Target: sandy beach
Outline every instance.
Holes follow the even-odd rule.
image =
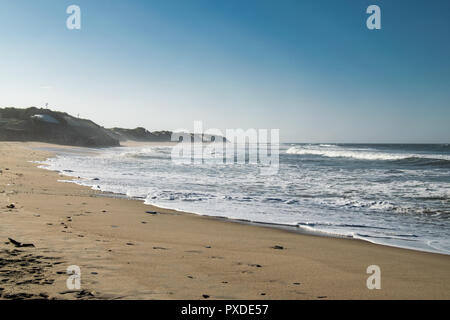
[[[450,256],[382,246],[363,241],[305,235],[268,227],[228,222],[223,220],[149,206],[140,201],[119,198],[84,187],[58,181],[69,179],[59,173],[37,168],[38,164],[32,162],[53,156],[51,152],[37,151],[37,147],[61,148],[59,146],[37,143],[0,142],[0,299],[20,298],[71,299],[344,299],[450,299]],[[369,275],[365,272],[369,265],[378,265],[381,269],[381,290],[369,290],[365,284]],[[74,264],[81,268],[81,290],[68,290],[66,268]],[[16,247],[8,238],[35,246]]]

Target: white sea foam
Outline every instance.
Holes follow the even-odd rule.
[[[325,147],[338,147],[336,145],[330,144],[321,144],[318,146]]]

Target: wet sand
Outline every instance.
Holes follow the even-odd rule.
[[[40,169],[30,161],[46,159],[54,154],[34,149],[39,147],[60,148],[59,146],[34,143],[0,142],[0,299],[206,299],[327,299],[450,299],[450,256],[389,247],[351,239],[342,239],[299,234],[274,228],[229,222],[225,220],[162,209],[145,205],[141,201],[122,199],[71,183],[57,182],[69,179],[55,172]],[[365,272],[369,265],[378,265],[381,269],[381,290],[369,290],[365,284],[369,275]],[[75,264],[81,268],[81,290],[68,290],[66,268]],[[31,246],[15,246],[8,238]]]

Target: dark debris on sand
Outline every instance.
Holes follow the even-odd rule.
[[[49,299],[49,295],[41,290],[36,290],[40,293],[30,293],[29,287],[38,286],[52,285],[55,280],[52,276],[52,269],[60,258],[48,257],[32,254],[28,251],[22,250],[16,249],[0,249],[0,299],[13,299],[17,300],[32,299]]]
[[[26,249],[19,249],[16,247],[13,249],[0,249],[0,300],[4,299],[13,300],[39,300],[72,299],[82,300],[91,299],[102,299],[96,292],[84,289],[83,290],[63,291],[52,297],[49,293],[45,292],[45,289],[55,284],[56,279],[67,273],[60,270],[56,271],[55,268],[61,268],[60,266],[63,262],[61,258],[36,254]]]
[[[28,243],[22,243],[11,238],[8,238],[9,241],[16,247],[35,247],[34,244]]]

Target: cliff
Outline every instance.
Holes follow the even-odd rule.
[[[67,145],[89,147],[103,147],[120,146],[119,141],[111,136],[108,130],[100,126],[89,120],[76,118],[66,113],[54,111],[46,109],[32,107],[27,109],[9,108],[0,108],[0,140],[7,141],[35,141]]]
[[[34,141],[66,145],[88,147],[109,147],[120,146],[120,142],[129,140],[143,142],[171,142],[172,131],[157,131],[151,132],[141,127],[133,129],[116,128],[108,129],[100,126],[90,120],[77,118],[65,113],[41,108],[31,107],[26,109],[12,108],[0,108],[0,141]],[[204,141],[211,141],[211,135],[201,135],[197,138]],[[192,141],[194,140],[194,135],[190,133]],[[220,137],[216,137],[225,141],[227,139]]]

